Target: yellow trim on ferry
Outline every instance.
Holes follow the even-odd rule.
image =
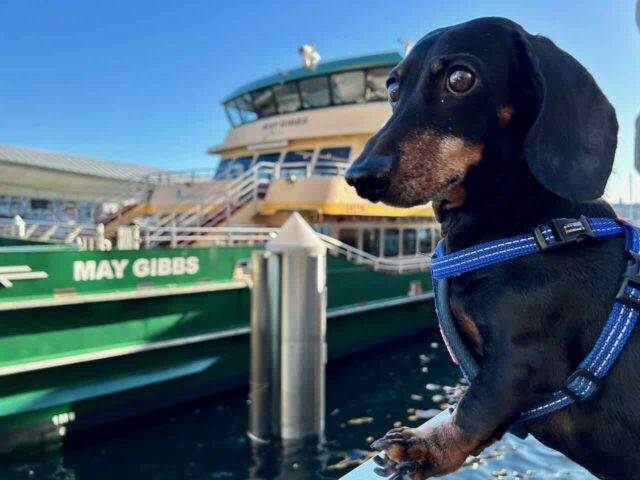
[[[369,203],[369,204],[326,203],[322,202],[309,202],[292,201],[288,202],[263,202],[258,211],[264,215],[273,215],[279,211],[304,210],[312,210],[327,215],[340,215],[347,216],[351,215],[366,216],[401,217],[434,217],[434,213],[431,205],[408,208],[399,208],[378,204]]]

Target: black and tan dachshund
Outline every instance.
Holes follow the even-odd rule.
[[[361,197],[404,208],[432,201],[449,253],[485,242],[534,231],[535,227],[554,218],[616,217],[611,207],[600,198],[612,168],[618,127],[614,110],[585,67],[547,38],[529,34],[515,22],[499,18],[482,18],[432,32],[419,41],[388,77],[388,96],[394,112],[345,175]],[[394,429],[373,446],[386,452],[388,475],[407,473],[413,480],[443,475],[459,468],[468,456],[476,454],[501,437],[520,413],[556,392],[591,350],[608,317],[625,268],[624,238],[588,241],[501,263],[452,279],[449,303],[464,340],[479,362],[481,369],[449,420],[422,431],[409,428]],[[528,430],[543,443],[558,450],[603,479],[640,479],[640,332],[635,332],[604,382],[604,388],[596,398],[528,422]]]

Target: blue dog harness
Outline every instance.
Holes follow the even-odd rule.
[[[449,307],[449,279],[491,265],[522,256],[540,253],[589,238],[604,238],[626,235],[626,251],[631,257],[626,270],[611,313],[593,349],[572,374],[568,377],[563,386],[546,400],[522,413],[520,418],[512,427],[512,432],[524,438],[527,432],[523,422],[557,411],[575,402],[585,402],[593,398],[601,389],[604,378],[615,362],[634,328],[640,312],[640,233],[636,227],[621,220],[606,218],[587,218],[581,215],[580,219],[555,219],[534,229],[533,233],[490,242],[455,252],[447,255],[444,240],[439,242],[431,262],[431,271],[440,330],[454,362],[459,366],[465,378],[471,383],[479,371],[478,363],[466,347],[458,331]]]

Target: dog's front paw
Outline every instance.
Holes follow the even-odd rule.
[[[458,470],[473,449],[461,447],[469,442],[465,439],[460,437],[461,431],[451,423],[446,421],[425,430],[421,430],[405,427],[392,429],[382,438],[370,445],[374,449],[385,452],[386,456],[384,460],[379,457],[375,459],[379,466],[375,472],[382,476],[391,476],[396,479],[404,475],[408,476],[413,480],[423,480],[430,477],[442,475]]]

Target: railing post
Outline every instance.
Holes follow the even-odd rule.
[[[105,245],[104,228],[105,230],[104,224],[100,223],[99,222],[96,226],[95,243],[95,249],[101,251],[106,250]]]
[[[170,230],[170,245],[172,248],[177,246],[176,233],[176,224],[175,219],[171,221]]]
[[[20,238],[24,238],[26,235],[26,223],[22,218],[21,216],[17,215],[14,218],[15,232],[12,234]]]
[[[250,437],[257,441],[278,437],[285,440],[296,440],[311,436],[319,439],[323,436],[325,407],[326,319],[326,246],[298,213],[294,213],[283,226],[278,236],[267,243],[266,253],[255,253],[253,259],[252,329],[251,414]]]

